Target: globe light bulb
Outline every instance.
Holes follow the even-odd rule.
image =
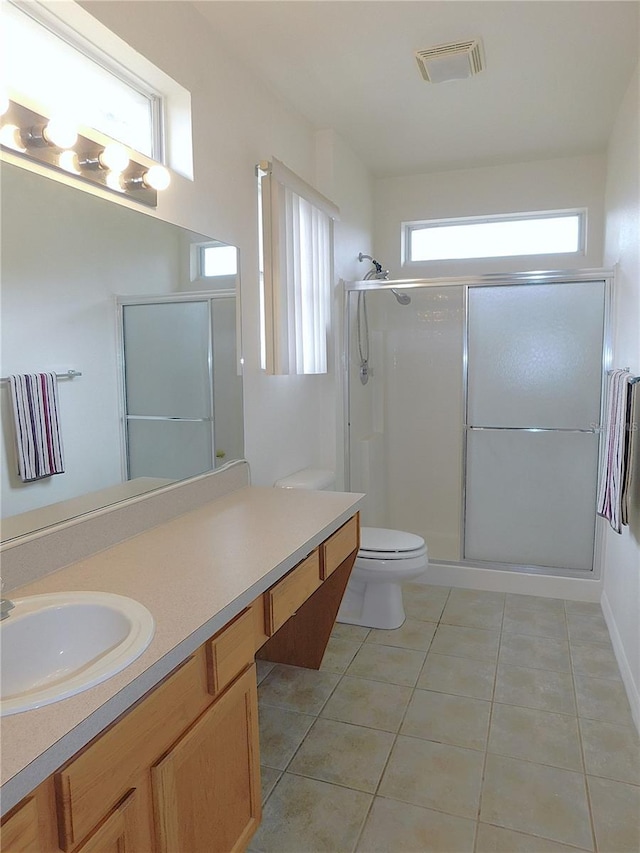
[[[169,185],[171,180],[169,171],[164,167],[160,165],[154,165],[142,175],[144,185],[150,188],[160,191],[166,189]]]
[[[60,167],[69,172],[75,174],[81,174],[78,156],[73,150],[65,150],[60,154],[58,162]]]
[[[0,144],[18,152],[24,153],[27,149],[23,145],[19,128],[15,125],[11,124],[7,124],[0,128]]]
[[[114,191],[123,192],[125,188],[123,184],[121,172],[109,171],[105,177],[105,182],[108,187]]]
[[[45,140],[50,144],[58,148],[67,149],[72,147],[77,142],[77,132],[74,126],[64,119],[56,118],[50,120],[43,130],[42,134]]]
[[[117,143],[109,143],[99,156],[100,165],[114,173],[121,173],[129,166],[130,159],[126,150],[123,146]]]

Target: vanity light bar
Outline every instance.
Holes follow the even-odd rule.
[[[159,164],[147,165],[136,161],[125,146],[118,143],[101,144],[76,132],[60,121],[48,118],[14,101],[9,101],[9,105],[1,119],[0,132],[0,146],[5,150],[54,169],[151,207],[157,207],[157,192],[169,186],[170,176],[168,170]]]

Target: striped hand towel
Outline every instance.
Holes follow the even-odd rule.
[[[640,434],[640,378],[629,379],[629,384],[627,404],[626,433],[621,503],[621,520],[623,525],[629,525],[635,495],[639,493],[640,485],[638,479],[640,472],[638,468],[640,464]]]
[[[22,482],[28,482],[64,472],[64,461],[60,428],[56,373],[39,373],[8,376],[11,392],[17,444],[18,472]]]
[[[611,527],[618,533],[622,533],[622,494],[625,475],[625,448],[627,417],[627,398],[630,375],[626,370],[613,370],[609,376],[608,392],[606,410],[606,432],[604,450],[601,460],[600,481],[598,494],[597,513],[609,521]]]

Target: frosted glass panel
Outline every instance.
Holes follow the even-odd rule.
[[[469,295],[468,372],[468,402],[467,423],[476,426],[491,426],[589,429],[599,422],[602,364],[602,347],[604,304],[604,282],[590,282],[470,288]]]
[[[236,304],[235,297],[213,299],[211,303],[213,335],[213,365],[214,369],[213,382],[214,394],[216,466],[243,456],[243,405],[242,380],[238,372],[236,344]]]
[[[206,472],[213,469],[211,429],[211,423],[197,423],[174,421],[128,420],[129,479],[145,476],[166,478],[178,480]]]
[[[465,547],[465,559],[590,571],[592,567],[595,521],[598,437],[590,433],[532,432],[504,430],[478,430],[467,432],[467,459]]]
[[[209,376],[209,357],[210,327],[208,302],[196,302],[166,303],[123,306],[127,399],[128,414],[189,418],[209,417],[211,413],[211,388]]]

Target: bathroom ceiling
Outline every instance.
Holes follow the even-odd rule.
[[[616,112],[639,56],[639,4],[633,0],[503,1],[427,0],[226,0],[193,3],[237,59],[245,63],[317,129],[331,128],[337,131],[378,177],[392,176],[600,152],[605,149]],[[413,52],[446,42],[471,40],[477,36],[483,40],[487,69],[473,78],[434,85],[422,80]]]

